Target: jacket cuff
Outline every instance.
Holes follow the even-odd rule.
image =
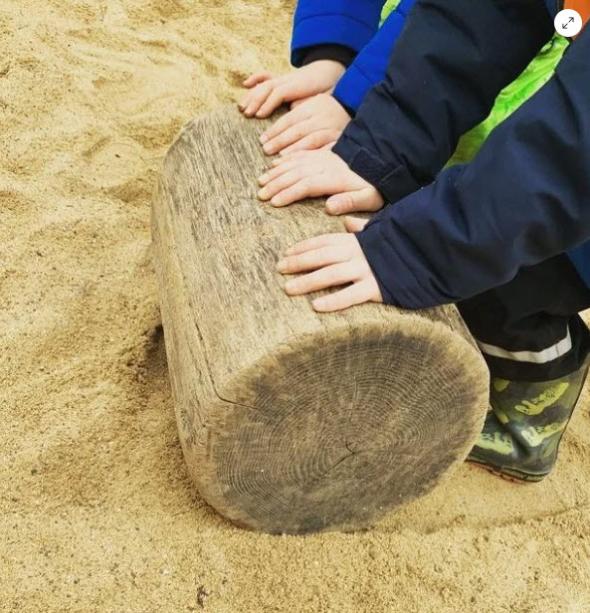
[[[352,64],[337,83],[333,93],[334,97],[344,106],[356,112],[360,106],[366,94],[375,84],[360,71],[358,67]]]
[[[344,135],[337,142],[332,150],[348,164],[352,171],[359,175],[374,186],[384,197],[387,203],[394,203],[419,189],[421,185],[414,177],[408,168],[402,164],[392,168],[387,166],[378,158],[368,150],[359,146]]]
[[[356,234],[357,239],[378,284],[384,303],[413,310],[435,306],[443,303],[428,295],[419,284],[411,269],[401,257],[382,229],[382,224],[374,218],[362,231]]]
[[[373,26],[369,21],[357,20],[351,16],[343,15],[336,13],[326,13],[328,14],[303,16],[296,19],[291,52],[291,62],[296,68],[301,66],[305,49],[312,46],[328,44],[342,45],[358,52],[365,46],[376,32],[378,18]]]
[[[323,60],[329,60],[336,61],[348,68],[354,60],[356,56],[356,52],[352,49],[343,45],[335,44],[324,44],[312,46],[301,50],[302,56],[301,65],[304,66],[316,61]]]

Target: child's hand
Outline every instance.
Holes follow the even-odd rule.
[[[379,210],[384,204],[383,198],[374,187],[352,171],[342,159],[330,150],[325,149],[317,151],[302,151],[291,154],[273,162],[273,167],[259,178],[259,183],[263,186],[258,195],[261,200],[268,201],[274,206],[284,206],[309,197],[330,196],[326,203],[326,209],[329,214],[337,215],[357,211],[371,212]]]
[[[285,154],[301,150],[311,150],[320,148],[327,144],[335,142],[351,119],[348,113],[340,103],[330,94],[322,93],[307,99],[295,107],[261,135],[260,140],[267,155],[273,155],[278,153]]]
[[[350,217],[345,219],[345,227],[348,233],[330,234],[320,236],[300,242],[288,250],[277,265],[277,270],[283,274],[308,273],[285,283],[285,292],[291,296],[301,295],[337,286],[347,286],[337,292],[314,299],[312,303],[313,308],[320,312],[329,312],[346,309],[351,306],[367,302],[383,302],[378,285],[356,237],[350,232],[360,232],[367,221]]]
[[[272,78],[270,74],[265,72],[252,75],[244,81],[244,86],[250,89],[238,106],[247,117],[267,118],[282,104],[307,98],[320,93],[330,92],[345,70],[345,66],[339,62],[331,60],[317,60],[288,74]]]

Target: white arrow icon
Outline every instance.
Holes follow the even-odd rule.
[[[583,24],[581,16],[578,12],[572,9],[566,9],[559,12],[556,16],[554,22],[555,30],[561,35],[569,38],[574,37],[581,31]]]

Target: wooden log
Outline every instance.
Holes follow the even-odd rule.
[[[282,288],[284,281],[274,268],[279,255],[296,241],[327,231],[341,231],[341,221],[327,216],[318,200],[280,209],[258,203],[256,178],[267,164],[258,144],[258,135],[268,123],[243,119],[234,109],[226,108],[188,124],[167,155],[153,207],[153,236],[163,324],[180,438],[189,471],[204,499],[237,525],[272,533],[305,533],[329,529],[353,530],[366,527],[384,513],[429,491],[453,465],[463,461],[481,428],[487,406],[488,374],[484,363],[454,306],[413,313],[382,305],[363,305],[338,314],[315,314],[309,297],[287,298]]]

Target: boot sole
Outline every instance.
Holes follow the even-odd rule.
[[[485,463],[472,459],[467,459],[466,461],[474,466],[482,469],[493,475],[501,478],[506,481],[516,484],[523,485],[537,483],[543,480],[549,473],[535,475],[523,473],[495,467]]]

